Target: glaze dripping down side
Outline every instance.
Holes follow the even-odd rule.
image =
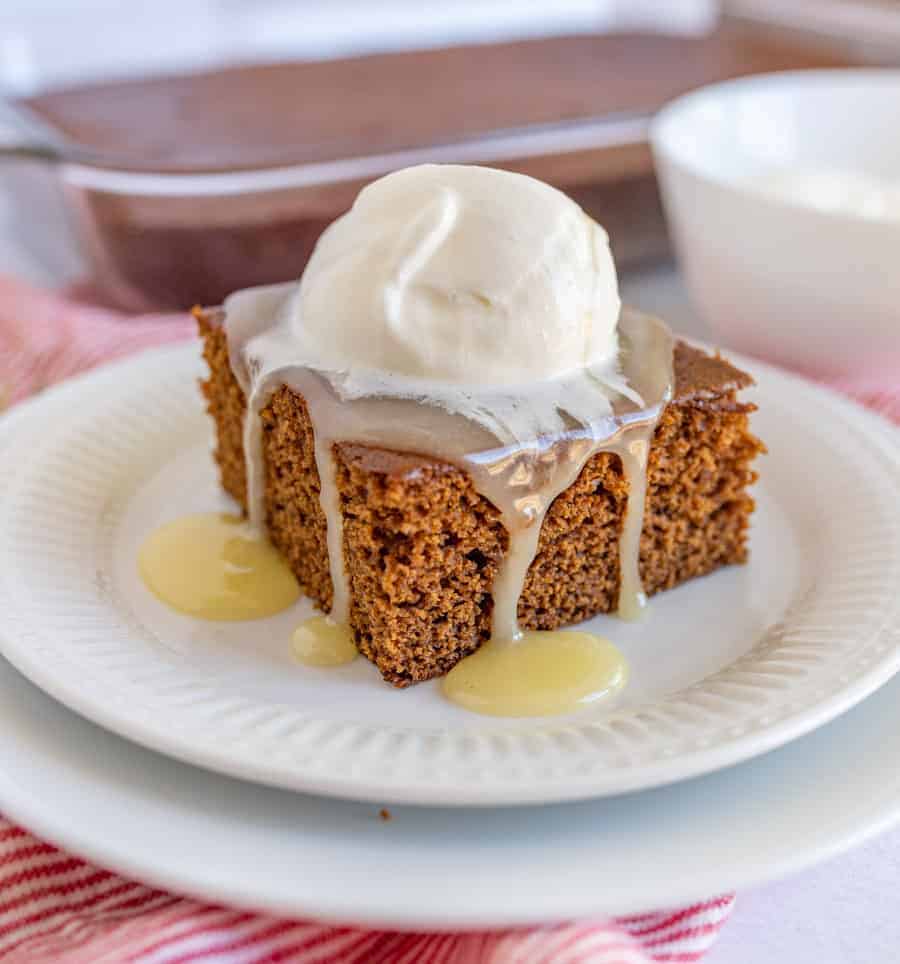
[[[329,564],[334,594],[331,619],[346,623],[349,613],[349,585],[343,557],[342,519],[332,451],[336,442],[360,443],[394,451],[424,454],[461,467],[468,473],[477,492],[498,509],[510,540],[493,585],[492,639],[509,642],[519,637],[516,610],[528,570],[536,554],[542,523],[553,500],[576,480],[590,457],[605,450],[617,454],[630,489],[629,503],[620,538],[620,615],[633,619],[643,605],[638,559],[649,444],[656,424],[672,393],[672,337],[664,323],[625,308],[620,319],[620,366],[602,370],[583,369],[561,379],[502,391],[480,391],[387,377],[378,373],[318,371],[297,354],[289,333],[279,323],[280,311],[293,286],[283,285],[241,293],[226,304],[226,325],[232,369],[248,400],[244,432],[249,514],[254,525],[264,526],[264,474],[259,413],[282,385],[298,393],[306,401],[314,431],[321,506],[326,520]]]

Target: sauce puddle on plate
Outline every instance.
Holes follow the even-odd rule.
[[[185,516],[161,526],[149,535],[139,550],[138,569],[148,589],[167,606],[193,617],[219,621],[251,620],[273,615],[293,605],[301,595],[297,581],[276,549],[249,523],[234,514],[210,513]],[[584,631],[517,631],[513,639],[496,636],[453,668],[441,683],[444,696],[473,713],[505,717],[538,717],[569,713],[618,693],[628,682],[628,666],[621,652],[608,640]],[[292,651],[298,662],[311,667],[335,667],[347,664],[358,656],[350,626],[322,614],[304,620],[292,634]]]
[[[512,642],[491,641],[456,665],[443,680],[443,692],[452,701],[466,709],[480,714],[509,717],[535,717],[571,713],[599,699],[607,699],[624,688],[628,678],[627,662],[621,652],[608,640],[590,633],[579,631],[528,631]]]
[[[329,617],[322,615],[312,617],[301,623],[292,636],[292,649],[295,657],[301,664],[317,667],[332,667],[346,664],[354,660],[358,654],[349,625],[332,621]]]
[[[184,614],[214,621],[250,620],[269,616],[288,608],[300,598],[300,589],[294,576],[276,549],[239,516],[221,513],[208,513],[186,516],[165,524],[151,533],[140,548],[138,560],[139,572],[146,586],[163,603]]]

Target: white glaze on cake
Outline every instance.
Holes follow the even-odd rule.
[[[478,493],[498,509],[510,542],[493,584],[492,640],[518,639],[517,606],[548,508],[597,452],[612,451],[620,457],[631,495],[620,542],[620,614],[635,617],[643,602],[638,565],[649,444],[657,420],[672,391],[672,339],[663,323],[622,309],[607,233],[562,192],[528,176],[475,166],[425,165],[395,172],[362,189],[351,209],[324,232],[299,283],[240,292],[225,300],[226,330],[232,367],[248,401],[245,435],[249,514],[253,523],[264,526],[264,474],[259,413],[283,385],[304,397],[313,427],[333,589],[332,619],[348,622],[350,596],[343,551],[342,517],[333,452],[336,442],[360,443],[397,452],[422,454],[464,468]]]
[[[535,555],[542,522],[554,498],[575,481],[587,461],[597,452],[612,451],[620,457],[629,488],[629,505],[620,539],[620,614],[632,619],[644,604],[638,569],[648,451],[654,428],[672,390],[672,336],[662,322],[626,309],[619,320],[619,359],[602,367],[590,367],[527,385],[482,389],[382,373],[316,370],[316,360],[304,356],[285,308],[296,286],[289,284],[240,292],[225,302],[225,321],[233,370],[248,400],[244,445],[247,461],[248,503],[251,522],[264,525],[264,474],[259,413],[283,384],[304,397],[314,429],[316,462],[321,484],[321,502],[327,524],[330,569],[334,590],[331,618],[342,623],[349,619],[349,589],[343,553],[342,521],[332,448],[336,442],[355,442],[395,451],[421,454],[465,468],[478,492],[497,508],[509,536],[509,547],[493,585],[492,639],[513,640],[519,635],[516,612],[526,574]]]

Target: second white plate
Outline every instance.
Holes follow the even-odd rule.
[[[362,661],[335,671],[294,666],[288,649],[290,630],[309,611],[306,603],[269,620],[242,624],[208,624],[171,613],[148,594],[136,576],[135,553],[144,535],[166,518],[222,506],[209,456],[209,429],[195,388],[200,364],[192,347],[150,353],[63,386],[20,413],[0,440],[3,463],[16,469],[4,479],[0,531],[0,644],[5,655],[37,684],[82,714],[130,738],[190,762],[258,781],[300,790],[387,802],[458,804],[518,804],[599,796],[667,783],[746,759],[807,732],[853,705],[890,677],[900,665],[900,513],[900,447],[897,434],[875,417],[823,390],[770,368],[739,359],[759,380],[755,429],[767,443],[749,566],[729,569],[655,598],[648,618],[633,626],[603,617],[591,623],[623,648],[632,666],[632,683],[622,703],[564,719],[497,721],[469,715],[445,702],[433,683],[398,692],[381,683],[374,668]]]

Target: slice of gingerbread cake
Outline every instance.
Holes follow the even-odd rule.
[[[675,340],[664,323],[623,308],[605,231],[562,193],[523,175],[474,167],[428,165],[394,173],[363,189],[352,209],[324,233],[299,283],[235,293],[221,309],[195,310],[210,375],[202,386],[217,434],[215,453],[223,486],[286,558],[303,591],[352,634],[356,647],[397,687],[443,675],[486,642],[510,643],[526,632],[570,626],[600,613],[636,614],[647,596],[746,558],[754,459],[764,448],[749,430],[750,403],[740,397],[752,380],[725,360]]]

